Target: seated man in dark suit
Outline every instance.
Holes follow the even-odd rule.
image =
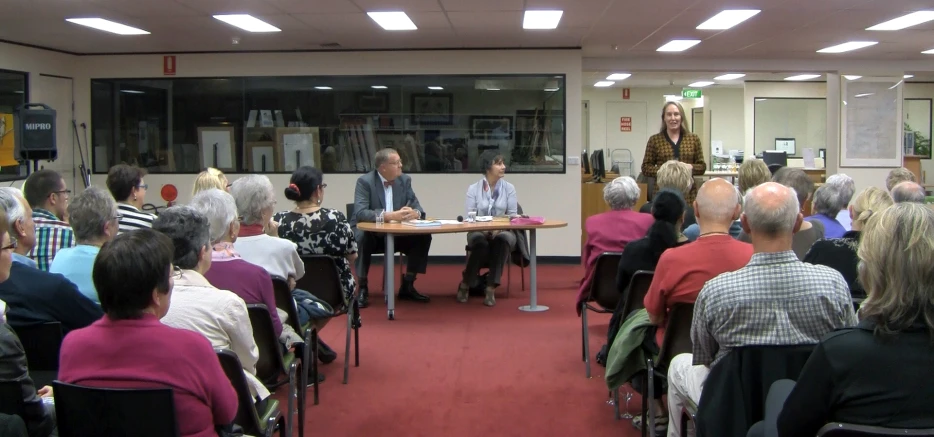
[[[9,279],[0,284],[0,300],[4,301],[8,307],[6,317],[8,323],[14,327],[32,325],[47,322],[61,322],[64,333],[87,326],[102,317],[103,313],[99,306],[79,292],[76,286],[60,274],[52,274],[38,269],[26,263],[29,259],[24,257],[36,244],[35,227],[32,221],[31,208],[16,188],[5,187],[0,190],[0,205],[6,213],[9,224],[9,233],[13,248],[13,259]]]
[[[372,253],[380,253],[386,249],[383,235],[364,232],[356,228],[358,222],[376,222],[377,210],[383,210],[384,222],[418,219],[424,212],[411,186],[411,177],[402,174],[402,163],[398,152],[388,147],[377,152],[374,161],[375,170],[363,175],[358,178],[355,189],[354,213],[350,219],[357,240],[360,255],[356,263],[357,275],[359,279],[359,304],[361,308],[368,306],[368,274]],[[414,287],[416,274],[426,272],[431,239],[430,235],[395,236],[395,249],[407,255],[408,262],[406,272],[399,290],[399,298],[421,302],[429,302],[429,297],[419,293]]]

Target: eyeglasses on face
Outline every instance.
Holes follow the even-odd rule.
[[[16,249],[18,245],[16,240],[11,240],[11,242],[8,246],[0,247],[0,252]]]
[[[324,183],[319,186],[322,188],[327,188],[328,186],[328,184],[326,183]]]
[[[137,186],[137,188],[142,189],[148,189],[148,184],[141,184]]]

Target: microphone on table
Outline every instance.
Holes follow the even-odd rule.
[[[458,217],[456,218],[458,222],[463,222],[464,219],[463,216],[459,215],[460,216],[456,216]]]

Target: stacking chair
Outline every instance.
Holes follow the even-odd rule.
[[[624,293],[623,298],[625,300],[622,312],[624,321],[633,312],[644,308],[644,299],[649,289],[654,277],[654,271],[638,270],[633,276],[627,289]]]
[[[307,375],[300,357],[292,352],[283,353],[274,331],[271,316],[266,306],[261,304],[248,304],[247,308],[253,331],[254,339],[258,348],[259,356],[256,366],[256,375],[271,391],[284,384],[288,384],[288,413],[286,417],[286,426],[289,431],[293,429],[295,411],[293,403],[297,397],[298,409],[298,421],[299,436],[303,437],[305,412],[305,387],[307,387]],[[279,380],[283,374],[287,375],[287,379]],[[301,386],[301,390],[297,390],[297,384]]]
[[[588,310],[603,314],[612,313],[617,306],[620,296],[615,284],[615,280],[621,255],[619,252],[604,252],[598,256],[595,265],[588,296],[581,304],[582,336],[582,357],[585,364],[585,373],[587,378],[591,377],[589,339],[589,331],[587,314]],[[589,303],[594,301],[598,306],[594,306]]]
[[[642,396],[642,413],[643,437],[647,430],[655,430],[655,418],[654,409],[648,408],[648,401],[655,398],[655,379],[667,380],[667,373],[670,362],[677,355],[683,353],[692,353],[692,342],[690,334],[693,317],[694,304],[681,303],[673,305],[668,314],[665,333],[657,361],[653,361],[651,357],[647,359],[647,369],[643,386],[647,388],[647,396]],[[687,416],[682,415],[681,420],[682,430],[686,430]],[[649,417],[646,421],[647,412]]]
[[[243,432],[248,435],[268,437],[272,437],[278,427],[280,437],[286,437],[286,426],[284,418],[279,410],[279,402],[271,397],[267,399],[264,411],[257,411],[256,406],[247,381],[243,373],[242,365],[235,353],[229,350],[215,349],[220,364],[238,395],[238,411],[233,423],[243,428]]]
[[[313,397],[314,405],[319,405],[319,384],[317,384],[318,372],[317,357],[318,350],[317,331],[309,322],[301,327],[298,317],[296,303],[292,295],[287,282],[279,279],[273,279],[273,284],[274,296],[277,308],[284,310],[287,314],[288,319],[286,323],[299,335],[303,338],[301,349],[296,349],[306,368],[305,371],[311,370],[311,380],[315,381],[313,389]],[[302,389],[303,396],[306,388]]]
[[[821,428],[816,437],[884,437],[907,436],[915,436],[934,437],[934,429],[899,429],[860,425],[841,423],[829,423]]]
[[[309,292],[320,299],[328,303],[334,310],[333,318],[347,315],[347,327],[345,343],[343,377],[343,383],[347,384],[349,377],[351,331],[353,331],[354,343],[354,366],[359,368],[359,327],[360,327],[358,302],[354,293],[349,302],[345,299],[344,291],[340,280],[339,271],[334,259],[326,255],[302,256],[306,273],[298,282],[296,286]]]
[[[62,437],[113,436],[154,437],[179,437],[179,430],[173,396],[173,390],[169,388],[149,389],[121,389],[84,387],[54,380],[55,406],[58,435]]]
[[[28,363],[30,375],[37,387],[49,385],[56,379],[59,366],[59,353],[63,337],[61,322],[47,322],[38,324],[25,326],[15,326],[13,329],[23,346]]]

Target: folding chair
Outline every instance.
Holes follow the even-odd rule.
[[[589,339],[589,330],[587,314],[588,310],[603,314],[612,313],[617,306],[620,296],[615,284],[615,279],[621,255],[619,252],[604,252],[598,256],[595,265],[589,293],[586,299],[581,303],[582,357],[585,364],[585,373],[587,378],[591,377]],[[596,302],[599,306],[592,306],[589,302]]]
[[[307,375],[300,358],[293,352],[283,353],[274,331],[271,317],[266,306],[261,304],[248,304],[247,308],[253,330],[254,339],[259,351],[259,358],[256,365],[256,375],[271,391],[282,385],[288,384],[288,414],[286,418],[286,425],[289,430],[293,429],[295,411],[293,402],[297,397],[299,422],[299,436],[303,437],[305,412],[305,387],[307,387]],[[286,380],[279,380],[283,373],[288,376]],[[297,390],[296,383],[302,385],[302,390]]]
[[[306,371],[311,370],[311,378],[315,383],[313,389],[313,397],[314,405],[319,405],[319,400],[318,367],[317,358],[318,350],[317,331],[309,322],[301,327],[298,317],[296,303],[292,295],[287,282],[279,279],[273,279],[273,284],[274,296],[277,308],[281,309],[287,313],[287,323],[296,333],[302,337],[303,341],[299,354],[302,358]],[[308,387],[302,389],[303,393]]]
[[[59,437],[118,436],[151,437],[176,437],[180,435],[173,398],[173,390],[169,388],[151,389],[130,389],[92,388],[54,381],[56,421]]]
[[[671,360],[680,353],[692,353],[692,343],[690,332],[693,318],[694,304],[674,304],[668,314],[665,333],[657,361],[653,361],[651,357],[647,359],[647,368],[644,381],[647,388],[647,396],[642,397],[642,413],[643,435],[649,430],[655,430],[655,415],[653,409],[648,408],[648,399],[655,399],[655,379],[667,380],[667,373]],[[687,416],[681,415],[682,430],[686,430]],[[672,416],[669,420],[676,420]],[[645,419],[648,412],[648,420]],[[650,380],[650,375],[654,377]]]
[[[343,384],[348,384],[350,353],[351,331],[353,331],[354,343],[354,366],[359,368],[359,309],[355,291],[348,303],[346,300],[338,268],[334,259],[328,255],[302,256],[306,273],[298,282],[297,287],[308,291],[318,298],[328,303],[335,310],[332,319],[347,314],[347,329],[345,343],[345,355],[343,373]]]
[[[258,411],[247,380],[243,373],[242,365],[236,354],[229,350],[215,349],[220,364],[238,395],[238,411],[233,423],[242,427],[245,434],[257,436],[272,437],[278,427],[280,437],[286,437],[286,426],[284,418],[279,410],[279,402],[271,397],[267,398],[264,411]]]

